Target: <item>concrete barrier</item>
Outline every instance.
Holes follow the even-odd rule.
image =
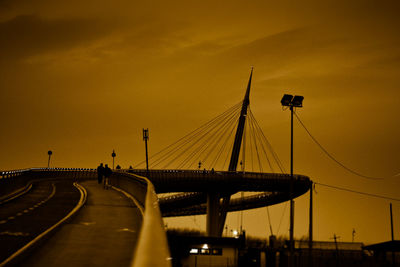
[[[158,199],[153,184],[145,177],[134,174],[124,173],[126,172],[114,172],[110,178],[110,182],[113,186],[121,188],[135,197],[139,203],[143,203],[144,209],[143,220],[138,242],[131,266],[136,267],[145,267],[160,266],[170,267],[172,264],[166,235],[163,221],[158,203]]]

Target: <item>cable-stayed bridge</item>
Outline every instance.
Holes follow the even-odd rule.
[[[212,236],[221,236],[225,221],[228,212],[262,207],[280,203],[304,194],[310,189],[311,181],[307,176],[285,174],[283,166],[249,108],[252,71],[251,72],[244,99],[239,103],[207,123],[150,157],[149,169],[139,168],[115,171],[110,178],[112,188],[132,199],[137,212],[143,219],[142,225],[135,229],[121,227],[122,231],[141,232],[135,255],[146,255],[145,259],[135,256],[135,266],[150,266],[152,261],[150,249],[157,247],[162,262],[167,258],[168,252],[161,217],[207,214],[207,235]],[[18,221],[20,227],[27,227],[27,221],[21,219],[27,214],[31,214],[54,202],[45,214],[58,223],[60,218],[68,218],[81,209],[88,200],[90,204],[83,214],[90,213],[90,209],[97,205],[106,211],[108,207],[115,207],[109,210],[110,214],[121,205],[119,198],[107,202],[108,191],[99,191],[92,180],[98,177],[94,169],[77,169],[43,168],[1,172],[0,183],[1,203],[4,219],[0,218],[0,231],[5,227],[2,233],[15,243],[0,259],[4,265],[18,261],[31,247],[41,242],[36,240],[42,233],[53,232],[48,221],[45,227],[35,227],[34,234],[22,232],[13,232],[8,229],[19,227],[11,223]],[[79,223],[96,228],[105,217],[98,216],[95,223],[86,220],[94,216],[81,218]],[[232,195],[240,191],[257,192],[253,195],[231,200]],[[67,204],[64,210],[58,207],[69,201],[78,201],[77,205],[72,211]],[[156,198],[157,193],[176,193],[171,195]],[[156,240],[159,246],[149,245],[149,240]],[[79,236],[84,229],[75,229]],[[14,235],[23,237],[16,241]],[[275,173],[274,169],[279,169],[281,173]],[[48,261],[49,255],[42,257]],[[107,203],[100,205],[97,201]],[[52,215],[60,211],[58,216]]]
[[[164,216],[173,216],[207,214],[207,235],[212,236],[221,236],[225,222],[227,212],[261,207],[279,203],[290,199],[291,194],[296,197],[308,191],[311,183],[308,177],[300,175],[294,175],[292,180],[290,175],[285,174],[284,167],[272,147],[250,109],[250,93],[253,70],[252,69],[243,100],[226,111],[150,157],[149,171],[145,170],[130,170],[130,172],[148,177],[155,185],[157,192],[185,192],[168,197],[160,198],[160,205]],[[258,194],[239,199],[231,200],[231,196],[239,191],[258,192]],[[279,169],[281,173],[274,173],[275,169]],[[290,192],[291,184],[293,184],[293,192]],[[144,162],[140,162],[138,166],[143,166]],[[187,170],[193,168],[198,170]],[[267,168],[271,173],[266,172]]]

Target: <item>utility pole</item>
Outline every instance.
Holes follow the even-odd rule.
[[[313,265],[313,183],[311,183],[310,186],[310,198],[309,217],[309,262],[308,266],[312,267]]]
[[[336,255],[336,266],[339,266],[339,251],[337,241],[338,238],[339,240],[340,236],[336,236],[336,234],[334,234],[333,238],[335,243]]]
[[[52,156],[52,152],[50,149],[48,152],[49,159],[48,157],[48,164],[47,168],[49,168],[50,164],[51,154]]]
[[[391,239],[394,244],[394,237],[393,222],[392,205],[392,203],[390,203],[390,213],[391,229]],[[395,252],[393,249],[392,254],[392,263],[394,267],[395,265]],[[393,246],[394,248],[394,245]]]
[[[149,138],[149,130],[147,129],[143,129],[143,139],[145,142],[145,147],[146,159],[146,163],[147,177],[149,173],[148,156],[148,147],[147,142]]]
[[[113,169],[114,171],[114,166],[116,154],[113,148],[113,151],[111,155],[113,159]]]

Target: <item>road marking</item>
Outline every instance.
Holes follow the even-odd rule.
[[[111,187],[111,188],[123,194],[134,202],[134,203],[139,210],[142,216],[144,215],[144,208],[139,202],[139,201],[130,194],[127,192],[119,188],[112,186]]]
[[[119,232],[129,232],[133,233],[137,232],[133,230],[128,228],[123,228],[116,230]]]
[[[0,232],[0,235],[16,236],[27,236],[31,235],[29,233],[17,232],[12,232],[6,231],[4,232]]]
[[[55,229],[67,220],[74,214],[83,206],[86,201],[87,197],[87,192],[85,188],[77,183],[74,183],[74,186],[80,191],[81,195],[80,199],[77,206],[75,206],[73,210],[67,215],[51,227],[37,236],[32,240],[2,262],[0,262],[0,267],[5,267],[3,266],[9,265],[18,257],[30,247],[32,246],[45,236],[52,232]],[[54,186],[54,190],[55,192],[55,188]]]
[[[89,226],[97,223],[95,222],[81,222],[80,224],[87,226]]]
[[[9,218],[8,216],[8,220],[12,220],[16,218],[14,216],[10,216]]]
[[[26,193],[30,190],[31,190],[32,186],[32,183],[30,183],[30,184],[21,190],[16,190],[19,191],[18,193],[14,192],[7,196],[4,200],[0,201],[0,205],[2,204],[10,201],[21,196]],[[11,195],[14,195],[10,197],[7,197]]]
[[[2,220],[1,222],[0,220],[0,224],[3,224],[7,222],[7,220]]]
[[[24,214],[20,212],[16,214],[16,216],[20,216]]]

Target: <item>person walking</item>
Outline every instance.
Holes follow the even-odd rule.
[[[97,167],[98,180],[98,184],[101,184],[103,179],[104,171],[103,163],[99,163],[101,164]]]
[[[105,164],[104,173],[104,189],[108,189],[109,183],[109,177],[111,176],[112,172],[112,171],[108,166],[108,164]]]

